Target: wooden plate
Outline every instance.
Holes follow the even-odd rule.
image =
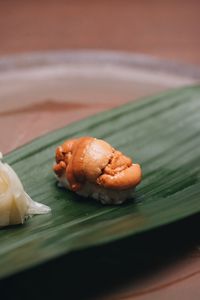
[[[37,136],[45,133],[100,111],[111,108],[147,95],[153,94],[170,88],[193,84],[199,81],[200,77],[200,70],[194,67],[182,65],[149,57],[142,55],[136,55],[112,52],[78,51],[76,52],[50,52],[26,54],[0,58],[0,121],[1,151],[5,153],[12,150]]]
[[[197,68],[159,60],[146,56],[107,52],[48,52],[0,58],[0,128],[1,140],[0,149],[5,153],[12,150],[37,136],[92,114],[150,94],[176,87],[193,84],[199,82],[200,72]],[[112,247],[106,246],[94,251],[87,251],[80,254],[76,253],[64,259],[37,268],[30,273],[25,273],[2,282],[0,290],[17,298],[23,294],[31,294],[35,298],[40,294],[44,297],[48,295],[58,295],[58,291],[65,294],[70,299],[82,299],[88,295],[95,299],[113,299],[140,299],[144,300],[153,299],[199,299],[200,261],[198,232],[194,232],[199,225],[199,216],[179,223],[179,225],[162,229],[145,236],[126,241],[122,244],[115,243]],[[48,280],[47,284],[42,280],[45,276]],[[141,261],[145,252],[147,259]],[[103,290],[104,296],[99,296]],[[88,260],[92,262],[88,265]],[[12,289],[8,288],[12,285]]]

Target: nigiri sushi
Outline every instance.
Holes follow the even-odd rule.
[[[132,198],[135,187],[140,183],[142,176],[141,168],[139,164],[133,164],[131,159],[119,151],[115,149],[108,143],[103,140],[87,136],[84,137],[68,140],[61,145],[57,147],[55,155],[56,163],[53,168],[59,182],[59,185],[77,193],[79,195],[86,197],[91,197],[99,201],[103,204],[122,204],[126,199]]]
[[[0,227],[2,227],[10,225],[21,224],[30,216],[37,214],[44,214],[50,212],[51,209],[47,206],[37,202],[33,201],[30,197],[25,191],[21,182],[18,176],[14,170],[7,164],[2,162],[2,155],[0,152]]]

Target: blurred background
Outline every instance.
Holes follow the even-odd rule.
[[[128,51],[132,53],[140,53],[149,54],[158,57],[200,65],[200,1],[196,0],[171,0],[167,1],[161,0],[78,0],[60,0],[56,1],[50,0],[35,1],[17,0],[8,0],[6,1],[0,0],[0,54],[2,55],[32,51],[37,51],[65,49],[106,49]]]

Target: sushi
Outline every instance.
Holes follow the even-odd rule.
[[[47,206],[37,202],[33,201],[30,197],[25,191],[21,182],[18,176],[14,170],[7,164],[2,162],[2,155],[0,152],[0,227],[2,227],[10,225],[21,224],[30,216],[37,214],[44,214],[50,212],[51,209]]]
[[[87,136],[84,137],[68,140],[61,145],[57,147],[55,155],[56,163],[53,168],[58,180],[60,186],[75,192],[79,195],[85,197],[91,197],[104,204],[121,204],[126,200],[133,197],[135,187],[140,183],[142,176],[141,168],[139,164],[133,164],[131,159],[119,151],[115,149],[108,143],[103,140]]]

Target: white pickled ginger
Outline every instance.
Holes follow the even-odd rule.
[[[47,206],[39,203],[32,200],[28,194],[26,193],[20,180],[18,176],[14,170],[7,164],[2,162],[2,155],[0,151],[0,227],[17,224],[22,224],[30,216],[37,214],[45,214],[50,212],[52,210]]]

